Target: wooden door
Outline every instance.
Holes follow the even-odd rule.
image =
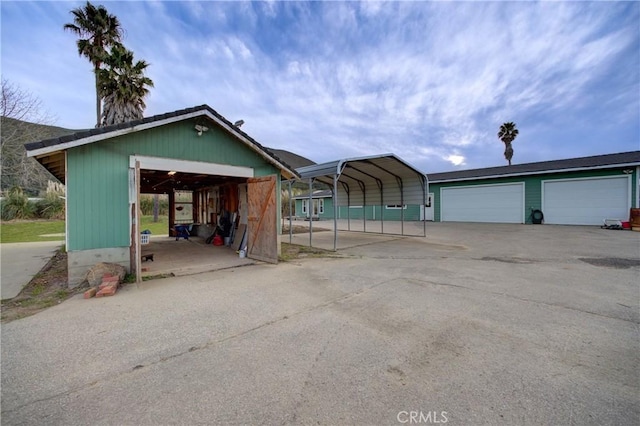
[[[247,256],[253,259],[274,263],[278,262],[277,231],[276,190],[277,176],[275,175],[258,178],[249,178],[247,187],[248,191],[248,227],[247,234],[248,238],[247,251]]]

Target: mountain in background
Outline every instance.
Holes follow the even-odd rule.
[[[23,144],[27,143],[72,134],[80,130],[75,130],[23,121],[3,116],[0,120],[1,164],[1,188],[3,192],[15,186],[19,186],[30,196],[36,196],[46,189],[48,181],[59,181],[52,175],[33,158],[28,158]]]

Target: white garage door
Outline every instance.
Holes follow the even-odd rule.
[[[486,185],[446,188],[441,189],[441,221],[466,222],[518,223],[524,223],[524,184],[519,182],[514,184]]]
[[[626,176],[621,177],[567,180],[543,181],[543,202],[542,207],[545,224],[596,225],[602,225],[604,219],[628,219],[630,206],[630,178]]]

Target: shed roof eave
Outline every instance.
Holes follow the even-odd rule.
[[[117,127],[112,130],[79,138],[73,138],[68,141],[38,148],[34,146],[39,142],[26,144],[27,156],[40,158],[57,151],[64,151],[68,149],[148,129],[203,116],[207,117],[249,147],[269,163],[278,168],[283,176],[288,179],[298,178],[296,171],[272,155],[245,133],[238,129],[225,119],[205,104],[175,115],[167,114],[147,118],[149,121],[131,125],[121,128]]]

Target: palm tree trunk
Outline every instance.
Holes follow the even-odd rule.
[[[100,127],[101,119],[101,99],[99,93],[99,77],[98,73],[99,69],[99,64],[96,64],[94,70],[95,81],[96,97],[96,115],[97,119],[95,128]]]

